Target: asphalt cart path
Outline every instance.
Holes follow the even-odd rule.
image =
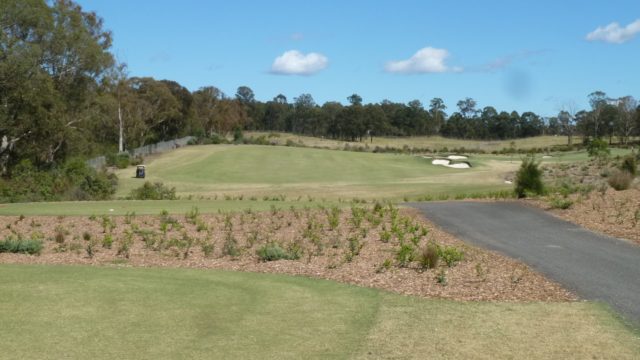
[[[409,204],[421,210],[425,216],[448,232],[467,242],[499,252],[528,264],[551,279],[556,281],[585,299],[605,302],[630,322],[640,325],[640,246],[626,241],[594,233],[574,224],[557,218],[541,210],[515,202],[427,202]]]

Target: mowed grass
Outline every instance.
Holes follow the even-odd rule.
[[[419,359],[484,358],[489,359],[512,358],[542,359],[553,358],[602,358],[631,359],[640,357],[640,338],[606,309],[591,303],[485,303],[430,300],[402,296],[376,290],[299,277],[208,270],[111,267],[0,265],[0,335],[3,359],[31,359],[54,358],[77,359],[219,359],[412,358]]]
[[[470,159],[473,169],[454,169],[432,165],[430,159],[408,155],[367,153],[273,146],[206,145],[182,148],[148,160],[147,167],[148,181],[161,181],[167,185],[175,187],[180,196],[192,195],[209,197],[229,195],[259,198],[266,195],[283,194],[290,200],[308,197],[334,199],[364,198],[369,199],[401,199],[406,196],[415,196],[429,194],[449,194],[479,192],[508,189],[502,177],[503,172],[517,168],[517,164],[490,160],[485,161],[480,157]],[[123,197],[142,184],[143,180],[133,178],[134,168],[117,171],[121,184],[117,195]]]

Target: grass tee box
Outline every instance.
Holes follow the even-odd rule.
[[[77,359],[223,359],[410,358],[421,359],[484,358],[490,359],[511,358],[543,359],[554,358],[590,358],[637,359],[640,354],[640,337],[600,306],[588,303],[492,303],[427,300],[308,278],[236,272],[112,267],[0,265],[0,335],[3,359],[31,359],[54,358]]]

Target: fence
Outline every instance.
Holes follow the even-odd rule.
[[[179,147],[186,146],[190,140],[194,139],[194,136],[187,136],[182,138],[151,144],[137,148],[129,150],[128,151],[129,154],[134,157],[137,156],[143,156],[147,155],[163,153]],[[106,166],[106,156],[100,156],[95,158],[87,160],[87,165],[97,169],[101,168]]]

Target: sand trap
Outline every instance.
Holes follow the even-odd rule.
[[[548,159],[554,157],[550,155],[545,155],[541,157],[544,159]]]
[[[451,164],[451,160],[445,159],[436,159],[432,161],[433,166],[434,165],[439,165],[449,167],[449,168],[464,169],[470,168],[470,165],[467,163],[457,163]]]
[[[507,184],[512,184],[512,181],[508,180],[505,180],[504,183]]]
[[[467,156],[455,155],[449,155],[447,158],[451,160],[459,160],[468,159],[468,157]]]
[[[470,168],[469,164],[465,163],[457,163],[453,164],[443,165],[451,168],[462,169],[466,169]]]

